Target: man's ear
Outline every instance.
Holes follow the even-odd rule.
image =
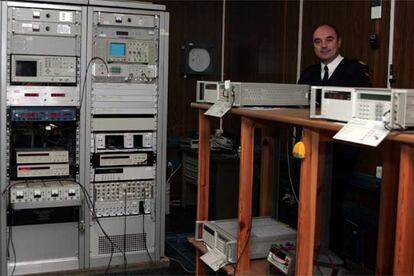
[[[342,47],[341,46],[341,43],[342,41],[340,36],[338,39],[338,48]]]

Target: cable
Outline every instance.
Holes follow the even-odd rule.
[[[142,71],[140,80],[142,81],[142,77],[146,80],[143,80],[147,83],[148,83],[152,82],[155,78],[150,78],[143,72]]]
[[[95,182],[96,178],[96,174],[94,170],[93,173],[93,180],[92,185],[93,199],[92,206],[94,214],[96,211],[95,207],[96,207],[97,194]]]
[[[11,244],[13,255],[13,268],[11,273],[10,276],[13,276],[16,268],[17,261],[17,257],[15,248],[12,236],[12,229],[14,222],[13,224],[13,220],[10,226],[9,224],[8,230],[9,233],[7,245],[7,251],[9,256],[9,249]],[[11,216],[12,218],[14,217],[12,216]]]
[[[1,193],[2,196],[5,197],[7,192],[9,191],[9,189],[16,185],[28,182],[26,180],[22,180],[22,181],[11,182],[10,180],[10,182],[3,190]]]
[[[231,91],[229,91],[231,94],[232,95],[227,94],[226,96],[225,91],[228,91],[227,89],[223,89],[221,93],[222,97],[225,98],[229,99],[231,95],[231,103],[230,106],[232,107],[235,101],[235,88],[233,85],[231,88]]]
[[[182,164],[180,163],[175,170],[172,171],[166,182],[169,183],[171,179],[177,172],[182,166]]]
[[[390,113],[390,110],[389,110],[385,112],[382,117],[382,121],[384,125],[384,127],[385,129],[390,131],[392,130],[389,126],[389,122],[387,121],[385,116]]]
[[[83,102],[83,100],[85,92],[86,85],[87,79],[88,74],[90,66],[91,65],[93,61],[98,60],[102,61],[105,66],[107,73],[108,78],[110,74],[109,71],[109,69],[107,64],[106,61],[99,57],[93,57],[88,63],[86,68],[86,72],[85,75],[84,80],[81,91],[81,96],[80,100],[79,109],[81,109]]]
[[[114,247],[120,252],[122,253],[124,261],[124,265],[127,264],[127,260],[124,251],[120,249],[118,245],[115,244],[103,228],[95,211],[95,205],[96,195],[92,200],[89,194],[84,187],[80,183],[76,182],[75,183],[79,185],[87,200],[86,199],[87,206],[92,215],[92,217],[96,222],[102,232],[107,240],[110,242],[111,246],[111,253],[109,261],[107,267],[105,271],[105,275],[109,272],[111,263],[113,258],[114,251]],[[95,188],[95,183],[93,183],[93,188]],[[95,179],[95,173],[93,179],[94,181]]]
[[[123,251],[124,259],[127,260],[126,255],[126,244],[127,220],[127,189],[125,186],[124,192],[125,196],[123,197],[125,198],[124,203],[124,234],[123,245],[124,253]],[[124,266],[124,272],[126,275],[127,264],[125,261]]]
[[[173,261],[179,264],[182,269],[189,274],[195,274],[195,271],[192,271],[188,269],[177,259],[167,256],[166,257],[172,261]]]
[[[331,276],[333,272],[335,268],[336,268],[334,263],[328,251],[326,254],[326,255],[331,265],[331,269],[332,271]]]
[[[252,217],[248,230],[247,231],[247,238],[243,246],[241,253],[237,258],[236,262],[233,266],[234,270],[234,276],[236,276],[237,268],[240,258],[243,256],[247,246],[249,244],[252,227],[253,219]]]
[[[299,168],[296,167],[295,160],[294,158],[291,158],[290,161],[294,161],[290,163],[291,169],[290,171],[293,172],[292,179],[293,183],[299,183],[300,180],[297,177],[297,169],[301,169],[300,168],[300,165]],[[299,136],[301,137],[301,128],[293,127],[292,128],[292,145],[294,145],[298,142],[297,137]],[[299,131],[300,133],[298,133]]]
[[[289,150],[288,135],[287,133],[286,150],[288,170],[289,181],[296,203],[300,202],[299,201],[295,191],[291,175],[290,164],[290,157]]]
[[[12,235],[12,226],[10,226],[9,229],[9,234],[10,236],[12,249],[13,253],[14,261],[13,268],[11,274],[11,276],[13,276],[16,268],[17,260],[17,256],[13,240]]]
[[[93,217],[96,221],[99,227],[104,234],[108,241],[110,242],[111,246],[111,252],[109,260],[107,266],[105,270],[105,275],[109,273],[111,263],[113,258],[114,250],[114,246],[115,244],[109,237],[103,229],[96,214],[95,203],[96,205],[96,192],[95,179],[96,174],[94,172],[93,177],[92,189],[94,194],[93,199],[92,201],[90,198],[91,202],[91,208],[89,208],[89,209],[93,215]],[[118,251],[122,253],[124,261],[124,267],[126,271],[127,264],[127,260],[125,250],[125,244],[124,246],[124,250],[122,250],[117,246]],[[125,239],[125,234],[124,236],[124,241]]]
[[[108,266],[109,267],[111,262],[113,253],[113,249],[115,248],[124,255],[124,263],[127,263],[124,252],[117,244],[115,244],[106,232],[102,226],[100,222],[98,217],[97,217],[95,212],[92,208],[92,200],[89,193],[88,192],[84,186],[79,183],[75,181],[74,181],[81,189],[86,199],[86,202],[88,209],[91,213],[93,219],[94,219],[107,240],[110,242],[111,246],[111,257]],[[106,274],[109,270],[105,272]]]
[[[214,149],[219,149],[232,150],[233,148],[233,144],[232,140],[219,134],[214,134],[216,135],[212,135],[210,140],[211,148]]]
[[[144,244],[146,251],[151,263],[155,263],[154,262],[149,251],[147,244],[147,239],[145,231],[145,205],[146,195],[145,186],[144,188],[144,193],[143,191],[144,199],[143,207],[142,222],[142,228],[144,240]]]
[[[317,249],[316,256],[314,256],[314,258],[313,262],[317,264],[316,265],[317,269],[321,276],[323,276],[323,272],[321,270],[320,265],[318,261],[319,256],[320,252],[320,247]]]
[[[404,127],[398,123],[394,122],[394,125],[398,126],[396,127],[398,128],[392,127],[390,126],[390,122],[386,120],[386,118],[385,116],[390,113],[390,110],[389,110],[385,112],[382,117],[382,121],[385,129],[391,131],[395,131],[393,130],[400,131],[404,131],[408,129]]]
[[[114,247],[112,243],[111,244],[111,252],[109,261],[105,270],[105,273],[103,274],[107,275],[109,273],[110,267],[112,260],[114,252]]]

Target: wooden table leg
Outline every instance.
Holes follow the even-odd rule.
[[[252,193],[253,173],[254,139],[254,122],[250,119],[242,117],[241,122],[241,148],[240,163],[239,186],[239,210],[238,219],[239,217],[238,233],[237,254],[238,258],[237,269],[236,273],[248,271],[250,267],[250,251],[249,238],[252,225]]]
[[[383,164],[381,186],[380,198],[379,219],[377,248],[376,265],[376,275],[391,275],[393,271],[394,252],[395,242],[394,238],[395,236],[395,230],[397,209],[398,193],[399,163],[400,162],[399,158],[400,148],[398,144],[390,142],[385,142],[383,154]]]
[[[318,157],[318,172],[317,191],[316,206],[315,229],[315,238],[314,247],[319,247],[325,245],[322,241],[322,235],[327,235],[329,234],[324,232],[326,225],[323,223],[326,223],[324,215],[327,211],[326,209],[331,207],[326,205],[331,201],[326,199],[330,196],[331,189],[327,189],[330,187],[324,187],[326,163],[328,158],[326,154],[331,154],[331,152],[328,153],[328,141],[330,141],[330,137],[319,134],[320,136],[319,140]]]
[[[199,110],[199,136],[198,159],[198,182],[197,205],[197,221],[208,220],[209,192],[209,183],[210,161],[210,136],[211,128],[210,121],[204,114],[204,110]],[[204,263],[200,260],[200,254],[197,249],[196,256],[196,275],[206,275],[206,267]],[[199,230],[198,233],[202,233]]]
[[[413,275],[414,240],[414,202],[413,198],[414,192],[414,147],[409,145],[401,145],[399,188],[398,196],[397,219],[395,245],[394,270],[394,275]]]
[[[296,256],[297,260],[296,265],[296,275],[312,275],[313,267],[314,243],[315,231],[317,187],[319,144],[319,131],[304,127],[302,140],[305,144],[306,152],[305,158],[302,160],[301,169],[300,185],[299,204],[298,219],[297,242],[297,252]]]
[[[274,144],[273,131],[267,127],[262,130],[261,155],[261,166],[260,198],[259,212],[260,216],[270,216],[271,214],[272,187],[273,181],[273,169]]]

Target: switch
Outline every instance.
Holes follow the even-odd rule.
[[[33,18],[37,19],[40,18],[40,11],[33,11]]]
[[[374,50],[379,48],[379,38],[378,34],[370,34],[369,36],[369,40],[370,48]]]
[[[59,195],[59,191],[57,189],[53,189],[51,192],[51,196],[54,197],[58,197]]]
[[[16,199],[23,199],[24,198],[24,194],[23,191],[17,191],[16,194]]]
[[[377,166],[376,169],[376,178],[381,179],[382,177],[382,166]]]

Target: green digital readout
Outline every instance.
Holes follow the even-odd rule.
[[[359,97],[364,100],[372,100],[387,101],[391,101],[391,95],[373,94],[361,93]]]
[[[121,72],[121,68],[119,67],[113,66],[115,67],[111,67],[111,73],[116,74],[120,74]]]

